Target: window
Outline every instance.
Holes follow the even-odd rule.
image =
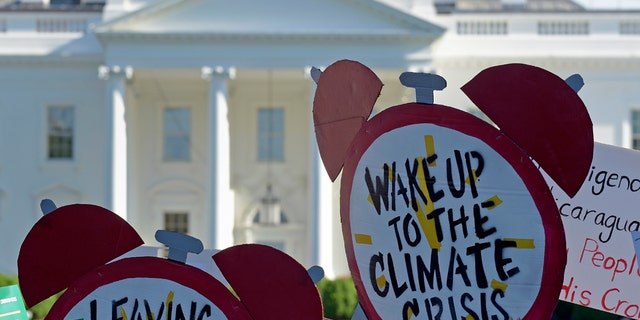
[[[189,214],[186,212],[164,212],[164,229],[169,231],[176,232],[184,234],[189,234]]]
[[[164,111],[164,136],[163,157],[164,161],[191,161],[191,112],[190,108],[184,107],[179,108],[166,108]]]
[[[74,108],[70,106],[52,106],[47,109],[47,139],[48,143],[47,152],[47,157],[50,159],[73,159],[74,119]]]
[[[284,112],[283,108],[262,108],[258,110],[258,161],[284,161]]]
[[[632,122],[632,147],[633,149],[640,150],[640,109],[636,109],[638,110],[632,110],[631,120]]]

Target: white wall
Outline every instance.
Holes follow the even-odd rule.
[[[0,249],[2,255],[0,262],[0,272],[16,273],[16,259],[20,244],[27,232],[41,215],[39,203],[42,198],[50,197],[60,206],[78,201],[100,205],[105,204],[105,151],[103,146],[105,142],[104,129],[103,82],[97,79],[97,65],[75,66],[71,65],[53,66],[42,64],[18,64],[13,66],[3,65],[0,75],[0,157]],[[75,105],[74,161],[50,161],[46,159],[46,107],[52,104]]]

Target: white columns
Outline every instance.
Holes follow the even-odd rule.
[[[230,178],[230,139],[228,115],[228,95],[227,80],[233,79],[235,70],[231,68],[215,67],[202,67],[202,78],[209,81],[208,121],[209,125],[208,131],[209,151],[208,163],[209,167],[209,232],[210,236],[208,247],[212,249],[222,249],[233,245],[233,231],[235,211],[234,204],[234,195],[231,189]]]
[[[107,81],[105,105],[106,115],[107,148],[106,175],[107,180],[106,195],[106,207],[125,219],[127,218],[127,135],[125,115],[126,111],[126,80],[131,79],[133,74],[133,69],[129,66],[123,68],[119,66],[99,66],[99,77]]]
[[[315,94],[316,84],[311,82],[311,96],[309,116],[310,122],[309,178],[309,223],[308,223],[311,264],[320,266],[324,269],[326,278],[335,278],[333,256],[333,210],[332,183],[324,167],[320,156],[316,138],[312,112],[313,101]],[[310,69],[306,73],[312,81],[310,74]]]

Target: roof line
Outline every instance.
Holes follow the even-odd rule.
[[[395,19],[402,21],[422,30],[437,34],[444,34],[445,28],[415,16],[374,0],[341,0],[344,1],[349,1],[356,4],[373,10],[377,13]],[[112,20],[98,24],[93,27],[92,31],[98,34],[112,32],[112,27],[123,22],[127,22],[139,19],[170,8],[188,0],[160,0],[136,11],[129,12]]]
[[[96,25],[91,29],[95,33],[109,32],[114,25],[124,22],[135,20],[161,11],[172,7],[187,0],[160,0],[147,6],[146,6],[139,10],[135,10],[124,14],[113,19]]]
[[[283,33],[228,33],[218,32],[200,33],[178,32],[157,34],[159,33],[141,33],[119,32],[96,33],[96,36],[102,39],[141,39],[186,40],[250,40],[252,41],[261,40],[336,40],[340,41],[347,40],[379,40],[383,39],[394,40],[434,39],[440,36],[440,33],[406,33],[402,34],[394,33],[344,33],[340,32],[332,33],[293,33],[289,32]]]
[[[383,15],[400,20],[427,31],[438,33],[443,33],[446,29],[440,26],[416,16],[393,7],[387,4],[380,2],[376,0],[344,0],[347,1],[351,1],[359,5],[368,7]]]

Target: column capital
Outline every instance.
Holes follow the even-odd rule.
[[[419,73],[435,73],[433,66],[421,65],[412,65],[406,68],[407,73],[408,72]]]
[[[133,67],[129,66],[122,67],[118,65],[109,66],[105,65],[100,65],[98,68],[98,77],[103,80],[106,80],[112,77],[123,77],[127,80],[131,80],[133,76]]]
[[[201,69],[201,78],[207,81],[210,81],[214,79],[219,77],[224,79],[231,80],[235,78],[236,71],[234,67],[230,67],[216,66],[215,67],[203,66]]]

